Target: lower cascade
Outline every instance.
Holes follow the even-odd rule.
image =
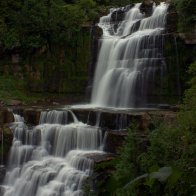
[[[93,166],[93,161],[87,157],[88,154],[103,153],[102,149],[102,133],[99,128],[90,126],[79,122],[74,122],[76,119],[75,115],[72,123],[68,124],[59,124],[60,120],[65,112],[51,111],[49,112],[42,112],[40,119],[40,124],[32,128],[28,128],[23,121],[24,120],[17,115],[15,115],[15,123],[12,124],[11,128],[13,131],[14,137],[9,159],[8,170],[4,179],[3,192],[3,196],[65,196],[70,195],[72,196],[85,195],[82,189],[85,181],[92,172]],[[54,120],[51,116],[55,116],[56,122]]]

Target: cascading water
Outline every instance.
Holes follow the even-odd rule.
[[[114,16],[121,10],[126,8],[111,9],[109,15],[102,17],[98,25],[103,31],[103,35],[100,41],[100,47],[93,86],[93,90],[91,99],[91,103],[94,105],[104,107],[132,108],[137,107],[145,107],[156,102],[153,98],[153,92],[160,91],[156,89],[157,84],[161,87],[161,79],[166,71],[166,65],[163,56],[163,38],[162,34],[164,30],[166,14],[168,5],[163,3],[157,6],[153,5],[152,15],[146,18],[140,11],[140,2],[132,8],[125,12],[124,20],[120,22],[116,20]]]
[[[40,124],[30,129],[24,124],[23,119],[16,115],[15,116],[16,122],[12,124],[11,128],[14,134],[13,144],[11,149],[8,167],[3,187],[4,189],[4,196],[53,196],[51,195],[60,196],[68,196],[66,195],[74,196],[83,195],[82,187],[84,182],[92,172],[93,161],[87,157],[88,154],[103,153],[101,150],[102,144],[102,133],[99,128],[90,126],[77,121],[75,115],[73,119],[75,122],[65,125],[66,119],[68,112],[66,111],[51,111],[47,112],[42,112],[40,119]]]

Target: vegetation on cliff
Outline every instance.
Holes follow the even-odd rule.
[[[0,2],[0,77],[2,77],[1,84],[2,88],[0,89],[2,97],[1,99],[20,99],[25,101],[31,97],[28,92],[45,93],[52,93],[60,95],[67,94],[83,94],[88,83],[89,65],[91,61],[92,52],[90,36],[92,25],[97,22],[100,16],[106,13],[109,7],[116,6],[123,6],[129,4],[139,2],[136,0],[124,0],[120,1],[114,0],[45,0],[37,1],[29,0],[21,1],[8,0]],[[176,7],[179,17],[179,25],[181,29],[187,30],[190,26],[191,29],[192,25],[195,20],[193,0],[172,0]],[[14,87],[16,81],[20,81],[21,85],[9,89],[10,92],[18,91],[15,93],[9,93],[8,98],[6,95],[6,80],[9,80],[10,86]]]
[[[195,0],[172,0],[172,2],[175,6],[179,16],[178,26],[178,30],[181,32],[190,32],[194,31],[196,20],[196,8],[195,10],[196,5]]]
[[[17,1],[9,0],[0,2],[0,55],[1,59],[0,64],[0,75],[8,80],[11,87],[15,85],[14,79],[19,80],[24,84],[19,94],[23,94],[23,96],[18,96],[17,98],[18,93],[14,96],[11,97],[26,100],[28,97],[25,92],[45,92],[61,94],[62,93],[84,93],[87,85],[88,68],[90,61],[90,30],[89,21],[94,21],[98,14],[96,3],[92,0],[82,0],[72,3],[59,0],[37,1],[28,0],[24,1]],[[1,86],[4,85],[1,89],[1,94],[6,95],[5,89],[7,85],[2,78]],[[7,97],[2,96],[2,98],[10,98],[10,95]],[[12,88],[8,90],[10,91],[14,90]],[[15,90],[19,90],[16,86]]]
[[[190,87],[185,93],[184,101],[182,105],[176,121],[167,125],[162,123],[157,119],[154,120],[155,128],[146,133],[149,143],[146,148],[141,149],[143,141],[140,136],[140,134],[133,126],[129,131],[128,136],[121,151],[118,161],[115,165],[116,169],[115,170],[103,189],[103,194],[108,194],[110,191],[110,195],[126,196],[143,195],[187,195],[194,195],[196,192],[195,176],[196,176],[195,160],[196,144],[196,123],[195,119],[196,113],[196,62],[189,67],[189,74],[192,75],[191,79],[189,83]]]

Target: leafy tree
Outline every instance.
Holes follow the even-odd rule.
[[[142,141],[142,138],[138,138],[139,134],[137,131],[132,128],[129,132],[128,136],[122,149],[116,166],[116,170],[110,180],[115,182],[114,195],[122,196],[125,195],[129,196],[140,195],[162,195],[166,196],[181,195],[194,195],[196,192],[196,186],[195,182],[196,170],[195,164],[196,160],[195,154],[196,150],[196,120],[195,122],[196,110],[196,62],[191,64],[188,71],[191,76],[191,79],[189,83],[190,87],[185,93],[185,97],[179,113],[178,114],[177,122],[171,125],[167,125],[160,122],[156,123],[156,127],[149,135],[149,145],[147,149],[142,151],[140,142]]]
[[[195,0],[172,0],[172,2],[176,7],[179,17],[179,22],[178,27],[179,25],[179,30],[182,32],[190,32],[192,31],[192,27],[195,25],[196,17],[196,8],[195,10],[196,5]]]

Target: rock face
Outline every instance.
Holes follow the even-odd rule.
[[[97,56],[99,49],[99,40],[103,33],[101,28],[96,25],[95,25],[91,27],[91,39],[90,50],[92,51],[91,53],[91,57],[88,69],[88,85],[86,89],[86,93],[89,100],[90,99],[92,88],[92,86],[95,70],[97,60]]]
[[[144,0],[140,7],[141,12],[144,13],[146,17],[150,16],[152,14],[153,6],[154,1],[150,0]]]
[[[105,143],[105,148],[103,149],[107,152],[114,153],[114,154],[118,154],[119,152],[119,148],[122,147],[124,141],[126,137],[128,132],[126,131],[107,131],[106,133],[107,135]]]
[[[0,165],[4,165],[6,162],[8,158],[9,151],[12,144],[13,135],[12,132],[8,126],[8,124],[14,122],[14,117],[12,112],[11,112],[6,108],[0,108]],[[0,179],[1,181],[1,176],[4,175],[4,171],[2,166],[0,169]]]
[[[176,114],[176,111],[179,109],[176,107],[168,106],[167,109],[158,110],[140,111],[116,111],[106,110],[86,109],[72,109],[72,110],[78,119],[78,120],[93,126],[95,125],[99,126],[104,130],[121,130],[126,129],[131,125],[136,124],[136,128],[141,131],[145,131],[146,129],[150,129],[152,125],[152,121],[155,116],[157,116],[163,119],[169,115],[174,117],[171,118],[175,118]],[[174,111],[172,111],[172,107]]]
[[[94,169],[93,173],[90,178],[86,181],[86,183],[84,187],[86,190],[86,195],[100,195],[99,192],[100,191],[99,188],[102,184],[102,183],[106,182],[111,173],[114,169],[114,165],[113,163],[115,160],[115,156],[114,154],[110,154],[106,153],[104,154],[99,154],[89,155],[88,158],[92,159],[94,162]]]
[[[196,24],[193,29],[193,32],[191,33],[180,33],[179,36],[180,37],[184,40],[185,40],[185,43],[189,45],[196,45]]]
[[[168,33],[173,33],[177,32],[178,16],[175,6],[171,4],[172,5],[169,5],[168,9],[167,20],[166,25],[167,23],[166,28]]]
[[[1,62],[0,72],[9,77],[14,75],[17,79],[22,80],[26,83],[28,92],[42,92],[59,93],[63,93],[75,95],[84,95],[85,89],[87,85],[88,79],[88,69],[90,62],[91,55],[90,44],[90,40],[91,26],[86,27],[81,27],[79,32],[73,32],[69,34],[71,42],[62,46],[61,44],[59,45],[55,44],[51,46],[53,51],[50,56],[51,48],[46,46],[38,49],[34,49],[34,52],[27,54],[19,49],[16,53],[13,48],[13,50],[9,52],[3,52],[6,50],[0,50]],[[28,64],[23,65],[24,59],[31,59]],[[16,104],[15,102],[10,104]]]
[[[42,110],[40,109],[26,108],[28,109],[24,109],[23,113],[24,119],[26,123],[34,125],[38,125],[39,123],[40,115]]]
[[[7,123],[15,122],[14,121],[14,117],[12,112],[8,111],[8,109],[6,108],[0,108],[0,125]]]
[[[13,134],[9,127],[6,125],[4,125],[0,127],[0,148],[1,164],[4,165],[5,165],[8,159],[9,151],[11,147],[13,138]]]

